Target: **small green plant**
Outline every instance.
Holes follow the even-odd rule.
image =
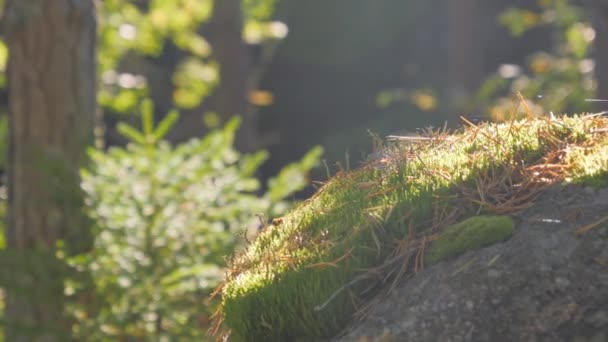
[[[77,282],[67,285],[66,292],[77,298],[84,296],[71,310],[76,320],[75,335],[87,340],[135,340],[139,341],[178,340],[204,340],[212,305],[209,292],[223,279],[224,258],[243,242],[242,231],[257,220],[256,214],[278,215],[291,207],[287,198],[307,184],[305,174],[317,164],[321,153],[321,148],[312,149],[300,162],[288,166],[275,178],[270,181],[266,192],[259,197],[261,185],[254,175],[268,155],[263,151],[243,156],[232,147],[239,120],[234,118],[222,129],[211,132],[202,139],[194,139],[174,147],[162,140],[177,118],[177,112],[170,112],[158,125],[154,126],[151,102],[146,100],[140,106],[142,114],[141,130],[126,124],[119,125],[118,130],[132,141],[126,148],[112,148],[108,151],[91,150],[92,166],[83,172],[83,187],[87,194],[88,212],[95,223],[96,237],[93,252],[72,260],[74,267],[90,274],[89,287]]]

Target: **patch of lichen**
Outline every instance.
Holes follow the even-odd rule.
[[[352,172],[341,173],[332,179],[315,195],[262,233],[248,249],[233,257],[227,278],[221,289],[222,303],[218,317],[223,320],[225,331],[231,331],[231,341],[257,340],[274,341],[329,338],[342,329],[376,280],[362,276],[371,269],[383,265],[399,243],[416,237],[436,235],[442,227],[477,211],[496,209],[508,211],[503,202],[489,203],[483,191],[499,189],[507,196],[512,192],[510,186],[531,177],[540,182],[554,182],[570,178],[574,180],[606,171],[605,155],[599,157],[608,141],[607,136],[601,130],[608,127],[608,119],[588,116],[553,120],[530,119],[502,124],[490,124],[471,128],[450,136],[437,136],[421,144],[388,146],[383,152],[385,158],[371,162]],[[444,255],[453,255],[465,248],[478,246],[505,238],[512,229],[511,225],[498,225],[500,229],[483,229],[483,224],[473,224],[452,233],[459,242],[455,245],[442,246],[441,237],[430,248],[429,260],[437,260]],[[482,184],[492,184],[486,179],[496,182],[490,190],[483,188]],[[585,161],[584,165],[577,163],[577,157]]]
[[[440,235],[438,239],[434,241],[426,254],[426,259],[427,263],[431,264],[457,256],[467,251],[475,250],[479,248],[509,239],[513,235],[515,228],[515,222],[508,216],[478,216],[472,217],[446,228]]]

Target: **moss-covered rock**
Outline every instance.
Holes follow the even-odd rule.
[[[477,217],[449,227],[453,223],[471,216],[473,212],[502,213],[525,208],[544,185],[571,179],[575,180],[606,173],[608,149],[608,119],[595,116],[553,119],[534,119],[474,127],[451,136],[436,136],[415,145],[398,145],[387,147],[379,158],[354,171],[337,175],[310,199],[266,229],[247,250],[235,256],[231,262],[227,278],[221,289],[222,303],[218,317],[223,320],[224,331],[230,331],[232,341],[283,341],[301,339],[322,339],[331,337],[344,327],[369,293],[369,288],[411,269],[410,265],[420,261],[420,252],[426,247],[426,262],[435,262],[454,256],[465,251],[506,239],[513,233],[514,225],[509,217]],[[440,236],[429,246],[433,236]]]

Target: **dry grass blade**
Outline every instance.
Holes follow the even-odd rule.
[[[577,228],[575,232],[579,236],[584,234],[595,228],[601,224],[605,222],[608,222],[608,216],[605,216],[597,221],[582,227]]]
[[[401,141],[418,142],[439,141],[454,141],[454,138],[450,137],[444,137],[440,139],[436,137],[420,136],[405,136],[389,135],[385,137],[389,141]]]
[[[334,260],[329,262],[325,262],[306,265],[305,268],[325,268],[329,267],[338,268],[338,263],[346,259],[352,255],[353,248],[349,249],[345,254]]]

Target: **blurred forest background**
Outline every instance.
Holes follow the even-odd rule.
[[[65,163],[61,151],[27,151],[36,162],[18,169],[18,115],[23,108],[10,103],[36,102],[36,93],[28,93],[27,83],[40,65],[19,65],[19,56],[42,55],[65,43],[57,39],[19,46],[20,33],[31,21],[55,15],[54,7],[73,0],[50,2],[35,0],[4,0],[0,52],[0,132],[4,140],[0,163],[6,173],[2,195],[2,213],[8,212],[6,239],[0,238],[0,285],[6,298],[6,314],[0,315],[8,341],[58,340],[159,341],[204,340],[215,302],[209,296],[222,277],[225,257],[243,246],[261,224],[284,213],[314,191],[310,180],[322,181],[339,169],[358,166],[372,150],[372,135],[411,134],[424,127],[458,127],[460,115],[480,120],[506,120],[516,113],[514,94],[521,92],[535,115],[600,111],[603,103],[589,99],[608,99],[608,0],[510,0],[412,1],[402,0],[106,0],[95,3],[96,20],[68,27],[72,30],[96,27],[95,66],[90,68],[91,87],[79,87],[65,99],[86,99],[86,90],[97,88],[90,105],[93,119],[87,163]],[[46,220],[58,216],[60,233],[43,236],[50,225],[33,222],[19,229],[19,215],[35,215],[47,210]],[[52,85],[80,70],[66,60],[41,80]],[[27,182],[27,175],[37,178],[42,171],[45,186],[24,190],[10,181]],[[24,202],[37,197],[31,213],[15,209],[20,205],[6,193]],[[64,46],[91,45],[76,39]],[[77,133],[66,130],[57,133],[70,136]],[[81,139],[70,146],[85,146]]]

